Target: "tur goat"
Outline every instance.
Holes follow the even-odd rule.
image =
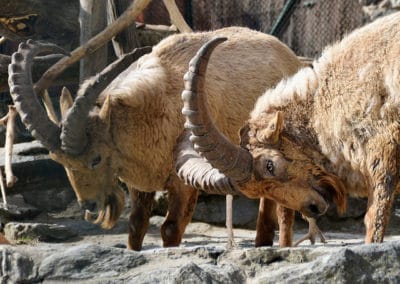
[[[339,205],[339,209],[343,211],[344,196],[342,184],[333,175],[329,175],[332,180],[321,180],[317,176],[305,181],[301,176],[303,172],[307,170],[303,165],[283,159],[281,155],[275,155],[267,149],[258,149],[250,154],[248,150],[235,145],[220,132],[214,123],[208,106],[213,106],[207,103],[206,96],[208,85],[206,70],[210,55],[213,50],[224,39],[216,38],[211,40],[200,49],[189,65],[189,70],[185,75],[185,89],[181,95],[185,105],[182,111],[186,118],[185,127],[188,131],[189,141],[194,147],[184,160],[185,164],[178,171],[179,176],[188,182],[204,189],[209,187],[218,188],[231,187],[251,198],[267,197],[274,200],[281,204],[296,203],[299,207],[288,207],[296,210],[303,211],[307,217],[314,217],[326,211],[326,207],[321,207],[322,203],[306,203],[298,202],[303,196],[314,195],[315,201],[319,198],[328,202],[334,201]],[[294,216],[294,211],[287,210],[280,213],[280,231],[285,235],[286,243],[282,243],[280,237],[280,244],[286,246],[291,244],[292,227]],[[273,134],[280,126],[281,120],[277,118],[265,132]],[[314,222],[310,222],[310,241],[319,231]],[[257,226],[257,230],[262,230],[262,226]],[[323,169],[316,169],[322,174]],[[196,174],[194,169],[201,169]],[[220,173],[213,175],[208,172]],[[186,166],[189,170],[185,171]]]
[[[216,35],[230,38],[216,53],[216,59],[211,65],[209,70],[207,92],[212,105],[211,110],[220,129],[234,142],[238,141],[236,134],[245,121],[257,98],[265,89],[273,86],[284,77],[295,73],[301,64],[292,51],[274,37],[244,28],[231,27],[215,31],[172,35],[155,46],[150,54],[145,55],[110,82],[123,69],[118,62],[82,85],[72,107],[66,112],[72,103],[62,103],[64,118],[60,126],[53,124],[45,114],[36,97],[31,78],[30,70],[32,59],[39,52],[51,50],[50,46],[30,42],[21,44],[18,51],[12,57],[12,63],[9,68],[9,80],[11,93],[22,120],[35,138],[41,141],[50,151],[51,158],[63,165],[82,208],[89,212],[85,215],[89,221],[95,215],[95,223],[101,223],[104,228],[110,228],[115,224],[124,206],[124,194],[118,184],[118,179],[126,183],[130,191],[132,206],[129,224],[129,249],[140,250],[149,222],[151,206],[155,192],[167,189],[169,202],[167,215],[161,231],[164,246],[179,246],[186,226],[190,221],[197,199],[198,191],[183,183],[175,173],[175,166],[181,163],[182,152],[190,151],[191,147],[184,138],[186,134],[183,125],[184,118],[181,113],[182,104],[180,95],[183,86],[182,78],[190,59],[202,45]],[[291,190],[295,198],[288,200],[280,197],[286,193],[278,190],[265,195],[262,188],[254,197],[267,197],[281,202],[283,206],[309,213],[311,206],[312,215],[323,212],[328,204],[316,191],[305,188],[299,191]],[[269,212],[261,210],[260,224],[271,225]],[[260,244],[266,238],[260,230]]]
[[[316,186],[323,196],[331,195],[329,188],[344,185],[345,190],[349,195],[368,198],[368,208],[365,216],[366,234],[365,243],[382,242],[388,222],[395,193],[400,191],[399,181],[400,101],[400,12],[379,19],[354,31],[339,42],[325,49],[321,57],[313,63],[313,68],[304,68],[290,78],[282,81],[274,88],[266,91],[258,100],[247,122],[241,131],[242,137],[241,144],[256,160],[259,153],[267,153],[271,157],[266,161],[271,167],[268,175],[277,176],[296,175],[299,181],[308,182],[312,188]],[[345,209],[345,199],[337,200],[340,208]],[[297,170],[291,171],[296,164]]]

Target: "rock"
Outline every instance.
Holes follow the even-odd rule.
[[[35,194],[32,194],[32,192],[22,192],[22,196],[23,195],[26,202],[45,212],[60,211],[66,209],[70,203],[76,199],[74,192],[70,186],[60,188],[52,188],[39,190],[35,190]]]
[[[230,253],[220,256],[219,263],[233,262],[238,264],[244,269],[253,271],[254,282],[259,283],[398,283],[400,280],[400,241],[380,244],[366,245],[362,245],[345,248],[337,248],[322,247],[314,249],[256,249],[234,254]]]
[[[40,214],[40,210],[26,203],[22,195],[18,194],[7,197],[7,201],[8,205],[6,206],[2,203],[0,203],[0,217],[2,222],[21,220],[31,219]]]
[[[178,269],[171,277],[174,283],[244,283],[246,278],[245,273],[241,269],[236,266],[231,264],[219,267],[215,267],[215,265],[207,265],[207,264],[199,266],[194,263],[190,263]]]
[[[338,216],[337,212],[335,212],[337,217],[341,219],[348,218],[358,218],[363,217],[366,211],[368,202],[366,198],[348,198],[347,203],[347,208],[346,212],[342,215]]]
[[[211,195],[200,192],[194,214],[193,215],[193,220],[212,224],[225,225],[226,217],[226,197],[218,195]],[[256,221],[258,213],[258,200],[249,199],[241,196],[234,196],[233,203],[233,222],[235,227],[248,228],[255,228]],[[166,192],[157,192],[156,195],[153,213],[164,216],[168,209],[168,200]]]
[[[105,282],[106,279],[118,279],[120,275],[125,273],[131,269],[146,263],[146,258],[140,253],[123,249],[93,245],[86,244],[73,247],[53,254],[45,258],[41,263],[39,267],[39,274],[43,279],[50,280],[68,280],[101,279]]]
[[[22,252],[16,251],[8,246],[4,246],[1,248],[0,261],[2,263],[0,277],[1,275],[1,283],[33,283],[37,278],[37,269],[35,269],[35,260],[28,255],[23,254]]]
[[[155,197],[155,201],[153,204],[153,213],[159,215],[165,216],[165,215],[168,210],[168,193],[163,191],[159,191],[161,192],[156,192]]]
[[[225,196],[213,195],[204,195],[206,194],[200,196],[193,216],[193,220],[214,224],[225,225],[226,217],[226,200]],[[233,223],[235,227],[250,228],[254,229],[256,223],[258,212],[258,200],[254,200],[239,196],[234,196],[233,203]]]
[[[62,166],[49,158],[48,151],[38,141],[33,141],[31,142],[14,144],[13,149],[12,167],[14,175],[19,179],[14,185],[12,189],[12,193],[30,192],[38,190],[47,190],[50,188],[61,188],[69,186],[69,182]],[[0,156],[4,156],[4,148],[0,148]],[[0,167],[4,167],[4,159],[0,159]]]
[[[64,226],[52,224],[28,223],[21,223],[11,222],[6,224],[4,229],[5,237],[10,241],[28,243],[35,241],[50,242],[56,242],[65,241],[77,236],[77,233],[69,228]]]
[[[397,12],[400,8],[400,1],[398,0],[378,0],[368,1],[362,0],[360,2],[362,6],[363,5],[362,9],[364,13],[367,17],[367,20],[372,21],[380,17],[388,15]]]
[[[400,0],[390,0],[392,7],[392,8],[396,9],[400,9]]]
[[[339,245],[292,248],[241,248],[229,251],[217,250],[212,244],[195,247],[187,247],[152,249],[136,252],[111,247],[88,244],[69,246],[57,244],[18,247],[4,246],[0,247],[0,254],[2,283],[63,282],[75,281],[89,283],[400,283],[400,240],[396,241],[388,241],[382,244],[338,246]]]

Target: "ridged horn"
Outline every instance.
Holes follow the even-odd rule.
[[[212,52],[218,44],[223,42],[227,39],[222,37],[218,37],[212,39],[201,47],[194,58],[190,61],[188,72],[184,75],[185,89],[182,94],[184,105],[182,112],[186,118],[185,129],[190,130],[192,134],[190,138],[194,145],[194,149],[214,167],[224,174],[238,183],[243,183],[251,179],[253,160],[251,155],[248,151],[229,141],[218,129],[213,122],[208,109],[206,96],[204,90],[205,78],[208,62]]]
[[[80,89],[72,107],[68,111],[65,119],[62,123],[61,140],[61,149],[69,155],[76,156],[82,153],[87,143],[86,126],[90,109],[94,106],[97,99],[100,94],[110,83],[114,79],[123,71],[131,65],[135,61],[145,54],[150,53],[153,47],[144,47],[142,48],[138,48],[122,57],[106,67],[103,71],[86,81],[83,87]]]
[[[36,94],[33,84],[31,70],[33,60],[36,55],[43,53],[67,54],[68,53],[57,45],[40,43],[29,40],[25,43],[21,43],[18,48],[18,51],[12,55],[11,63],[8,68],[9,74],[8,80],[10,88],[10,92],[17,110],[20,116],[22,121],[34,138],[41,142],[49,151],[56,151],[60,149],[60,128],[50,120],[40,103],[39,98]]]
[[[234,195],[241,194],[240,190],[236,182],[223,174],[209,163],[194,150],[192,142],[188,140],[190,134],[186,130],[184,135],[177,144],[174,155],[175,161],[175,171],[179,178],[185,182],[185,183],[208,193],[213,194],[225,195],[230,194]]]

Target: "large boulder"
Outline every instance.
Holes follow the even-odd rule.
[[[111,247],[89,244],[69,246],[57,244],[49,244],[30,247],[18,247],[4,246],[0,247],[1,274],[2,282],[22,283],[33,282],[77,281],[94,283],[243,283],[247,282],[258,283],[400,283],[400,240],[371,245],[351,245],[343,247],[337,245],[283,249],[275,248],[240,248],[228,251],[211,243],[207,245],[188,247],[153,249],[136,252]]]

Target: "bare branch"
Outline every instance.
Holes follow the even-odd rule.
[[[0,169],[0,188],[3,201],[4,206],[7,208],[7,202],[5,189],[4,180],[3,174],[1,168]]]
[[[233,197],[231,194],[227,194],[229,195],[226,195],[226,225],[228,237],[227,248],[229,250],[233,249],[233,248],[235,245],[234,239],[233,224]]]
[[[180,32],[192,32],[192,30],[189,26],[184,19],[177,6],[175,0],[163,0],[163,2],[167,9],[170,17],[171,23],[177,27]]]
[[[0,119],[0,126],[2,126],[6,125],[9,115],[9,113],[7,113],[4,117]]]
[[[46,71],[42,78],[37,83],[35,87],[37,91],[41,92],[49,87],[52,81],[60,75],[66,68],[86,55],[92,53],[130,25],[134,23],[136,18],[145,8],[151,0],[135,0],[131,6],[111,25],[110,25],[100,33],[95,36],[83,45],[72,51],[69,57],[64,57],[54,65]]]
[[[18,179],[13,175],[12,168],[12,154],[14,138],[15,119],[17,114],[16,108],[13,106],[9,106],[9,110],[8,115],[9,115],[7,123],[6,137],[5,144],[5,169],[6,181],[7,187],[12,187],[16,181]]]

